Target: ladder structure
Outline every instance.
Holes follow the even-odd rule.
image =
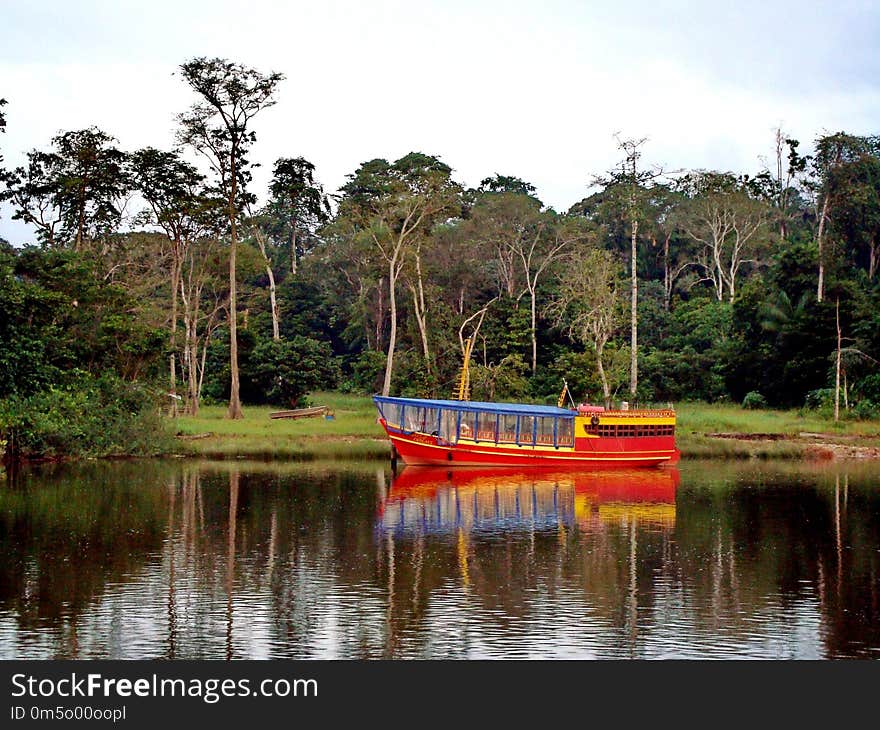
[[[457,388],[453,399],[460,401],[468,401],[470,384],[469,365],[471,353],[474,337],[472,336],[465,342],[465,349],[462,367],[460,371]]]

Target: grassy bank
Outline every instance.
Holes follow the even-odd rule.
[[[315,405],[327,405],[333,412],[332,420],[319,417],[304,419],[271,419],[269,414],[278,408],[252,406],[244,408],[244,419],[233,421],[225,418],[226,408],[219,406],[202,407],[198,418],[180,417],[177,421],[177,453],[219,459],[243,457],[259,459],[347,459],[386,458],[389,454],[389,445],[380,426],[376,423],[376,411],[370,397],[345,395],[337,393],[316,393],[309,397]]]
[[[246,407],[244,420],[232,421],[225,419],[225,406],[204,407],[197,418],[180,417],[175,426],[179,434],[176,445],[177,454],[221,459],[236,458],[272,459],[345,459],[388,458],[389,446],[376,422],[376,413],[370,397],[317,392],[310,397],[316,405],[326,405],[334,411],[334,419],[271,420],[269,407]],[[678,404],[677,443],[685,458],[833,458],[835,445],[880,448],[880,422],[872,421],[835,423],[815,415],[802,415],[796,411],[746,410],[735,405]],[[709,434],[741,434],[749,438],[724,438]]]
[[[677,444],[685,458],[810,458],[829,459],[862,449],[880,449],[880,421],[841,421],[837,423],[814,413],[802,413],[796,410],[747,410],[732,404],[681,403],[677,405]]]

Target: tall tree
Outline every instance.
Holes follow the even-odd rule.
[[[624,156],[615,169],[605,178],[596,178],[594,182],[605,186],[607,192],[611,193],[608,197],[620,210],[629,226],[630,252],[630,392],[631,398],[636,399],[638,384],[638,251],[639,229],[645,219],[646,202],[649,196],[648,187],[664,173],[658,168],[647,170],[639,166],[643,145],[647,142],[647,138],[624,138],[617,137],[618,148]]]
[[[57,179],[53,172],[55,164],[52,153],[33,150],[27,154],[27,164],[6,173],[6,188],[2,194],[2,199],[10,202],[13,208],[12,220],[20,220],[33,226],[36,230],[36,235],[41,244],[50,249],[60,246],[59,234],[62,218],[62,213],[58,206],[57,189]]]
[[[801,155],[798,151],[799,141],[790,137],[780,128],[775,128],[774,133],[774,153],[772,164],[765,163],[765,169],[752,178],[743,175],[744,186],[754,196],[769,203],[774,209],[779,231],[779,240],[783,241],[789,236],[789,225],[800,211],[797,204],[800,199],[799,188],[800,181],[806,172],[810,157]]]
[[[178,301],[180,293],[182,268],[190,243],[205,232],[209,224],[206,212],[210,205],[203,187],[204,177],[191,165],[180,158],[176,153],[163,151],[153,148],[144,148],[132,154],[129,161],[134,183],[149,207],[141,219],[146,223],[158,226],[163,230],[169,243],[168,251],[171,303],[169,335],[169,379],[171,396],[171,415],[177,415],[177,353]]]
[[[740,181],[729,175],[717,173],[696,173],[685,178],[683,184],[692,186],[692,197],[683,210],[681,224],[686,233],[699,247],[696,264],[702,271],[704,281],[711,282],[718,302],[726,298],[732,302],[736,296],[737,282],[743,266],[748,264],[757,265],[761,254],[768,249],[771,215],[767,204],[750,196]]]
[[[528,236],[514,238],[510,244],[522,267],[523,276],[530,301],[531,372],[535,375],[537,368],[537,294],[540,281],[551,265],[569,245],[584,238],[585,222],[577,217],[558,217],[547,211]]]
[[[248,195],[247,186],[251,179],[249,151],[256,138],[255,132],[249,128],[255,114],[275,103],[274,96],[277,86],[285,77],[280,73],[263,74],[249,67],[224,59],[199,57],[183,63],[179,69],[185,81],[200,98],[188,111],[179,115],[179,141],[194,148],[208,160],[215,175],[217,184],[226,202],[230,241],[229,280],[230,369],[231,373],[230,397],[227,418],[242,418],[238,356],[236,256],[239,236],[238,231],[239,218]]]
[[[828,183],[828,198],[835,200],[835,213],[828,228],[832,234],[846,244],[852,259],[867,269],[869,280],[873,280],[880,265],[880,156],[864,152],[851,162],[841,163],[830,173]]]
[[[330,202],[321,185],[315,178],[315,165],[302,157],[276,159],[270,187],[271,197],[266,211],[269,215],[267,221],[272,227],[271,235],[279,239],[286,239],[289,243],[291,273],[296,274],[299,260],[305,248],[304,241],[314,236],[316,229],[328,222],[330,215]]]
[[[645,232],[661,261],[663,275],[664,307],[665,311],[670,311],[672,296],[679,278],[695,263],[688,241],[682,229],[682,209],[686,199],[683,194],[667,185],[655,185],[651,190],[650,200],[651,214],[646,223]]]
[[[541,202],[534,198],[517,192],[496,192],[479,197],[463,227],[467,232],[467,236],[479,244],[484,256],[491,255],[499,293],[511,298],[516,298],[525,292],[520,259],[516,251],[528,249],[529,243],[542,227]]]
[[[819,263],[818,268],[817,301],[823,301],[826,287],[826,268],[827,258],[826,231],[837,202],[834,195],[835,189],[831,184],[834,172],[839,165],[856,159],[861,155],[867,153],[876,153],[880,147],[880,137],[860,137],[841,132],[821,137],[816,144],[816,152],[813,158],[813,181],[812,186],[816,193],[816,205],[818,220],[816,236]]]
[[[511,176],[501,175],[496,173],[494,176],[484,178],[481,182],[477,192],[486,193],[511,193],[528,196],[535,197],[536,189],[531,183],[527,182],[516,176]]]
[[[451,179],[451,168],[436,157],[413,152],[390,164],[386,160],[378,159],[363,163],[342,188],[343,197],[340,203],[339,218],[350,226],[355,235],[366,238],[380,255],[387,268],[390,315],[390,328],[382,393],[389,395],[397,335],[398,317],[396,291],[398,281],[418,238],[424,236],[442,216],[454,214],[459,207],[460,187]]]
[[[103,240],[106,246],[109,234],[116,231],[121,221],[123,202],[131,184],[126,169],[126,155],[115,146],[115,138],[94,127],[85,129],[65,132],[53,138],[51,152],[33,151],[29,153],[27,166],[18,168],[10,174],[5,197],[12,201],[16,211],[13,217],[34,225],[42,242],[49,247],[66,244],[78,252],[92,247],[95,242]]]
[[[280,341],[281,337],[280,330],[280,313],[277,298],[277,287],[272,258],[271,245],[268,231],[272,226],[273,221],[266,209],[254,212],[248,204],[247,209],[246,228],[255,242],[260,253],[269,284],[270,309],[274,341]]]
[[[556,323],[566,327],[571,338],[594,350],[606,408],[610,405],[611,391],[603,360],[605,346],[624,321],[624,301],[620,292],[621,271],[612,253],[603,249],[580,245],[567,256],[566,266],[560,275],[557,294],[548,306],[548,312],[555,317]]]

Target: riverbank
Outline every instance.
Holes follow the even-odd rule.
[[[202,408],[198,417],[181,416],[176,421],[176,454],[217,459],[241,458],[302,460],[325,459],[379,459],[389,457],[389,447],[383,431],[376,421],[376,410],[370,397],[327,392],[313,394],[310,398],[315,405],[328,406],[333,418],[318,417],[299,419],[270,419],[270,413],[280,409],[266,406],[244,406],[244,419],[233,421],[226,418],[226,406],[211,406]]]
[[[377,421],[375,409],[369,397],[328,392],[312,394],[311,399],[315,405],[326,405],[333,413],[333,418],[271,419],[269,415],[275,409],[268,407],[245,407],[245,417],[237,421],[226,420],[224,406],[204,407],[197,418],[179,417],[174,425],[177,432],[175,454],[220,459],[244,458],[301,460],[322,458],[353,459],[387,458],[390,448]],[[677,442],[683,458],[774,459],[801,459],[880,458],[880,421],[843,421],[836,424],[815,414],[803,415],[796,411],[746,410],[734,405],[683,403],[676,406],[678,417]]]

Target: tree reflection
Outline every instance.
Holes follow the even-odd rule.
[[[0,656],[219,658],[223,657],[578,656],[876,656],[880,645],[878,575],[880,516],[875,467],[811,470],[794,466],[692,464],[673,470],[596,473],[405,469],[393,478],[377,466],[148,463],[70,466],[26,471],[16,483],[0,490]]]

